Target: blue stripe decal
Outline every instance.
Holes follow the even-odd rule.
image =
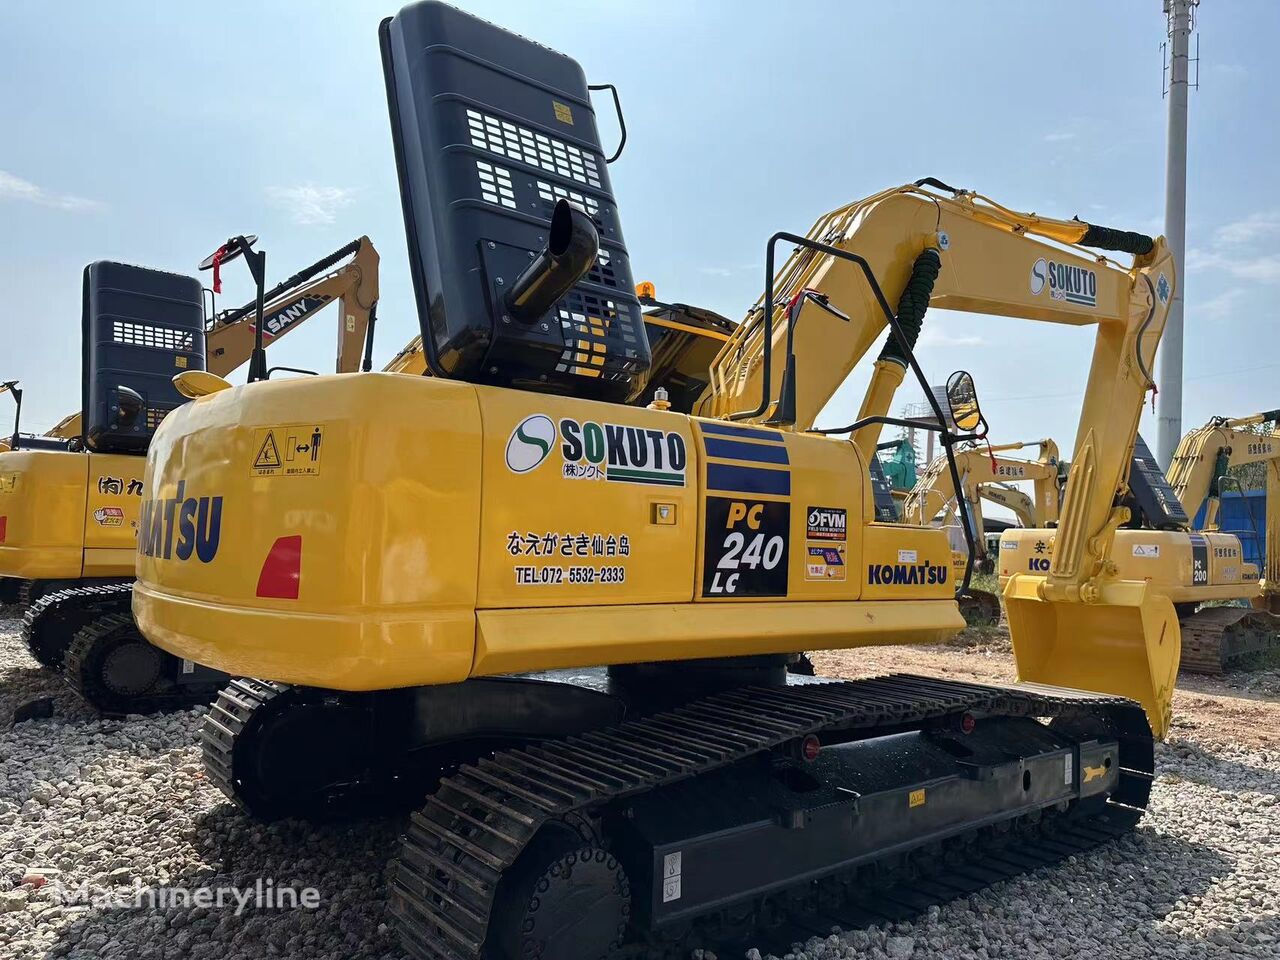
[[[713,463],[707,463],[707,489],[734,493],[790,495],[791,489],[789,471],[771,470],[759,468]]]
[[[729,426],[723,423],[699,422],[699,426],[703,433],[738,438],[745,438],[768,441],[780,444],[784,442],[780,433],[742,427]]]
[[[707,454],[712,457],[776,464],[790,464],[785,445],[747,443],[739,441],[706,437],[704,443]]]

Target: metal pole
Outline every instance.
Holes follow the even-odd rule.
[[[1167,16],[1170,58],[1169,64],[1165,235],[1177,270],[1177,280],[1159,350],[1157,412],[1157,458],[1164,471],[1169,469],[1182,432],[1183,340],[1184,293],[1186,282],[1185,257],[1187,126],[1189,79],[1189,41],[1192,25],[1192,9],[1199,0],[1164,0],[1164,10]]]

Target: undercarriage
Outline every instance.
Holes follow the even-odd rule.
[[[169,709],[180,709],[210,701],[227,678],[225,674],[180,659],[147,642],[135,625],[131,613],[132,580],[88,584],[63,584],[60,589],[42,589],[23,614],[21,633],[30,653],[42,665],[57,672],[87,702],[106,715],[142,714]]]
[[[1149,796],[1153,765],[1151,733],[1141,707],[1124,699],[1036,685],[984,686],[905,675],[839,682],[787,674],[780,658],[724,663],[709,661],[470,681],[450,686],[356,694],[236,680],[223,691],[202,732],[207,772],[220,787],[257,817],[350,815],[417,805],[392,874],[392,909],[410,955],[421,958],[680,956],[695,948],[720,948],[770,935],[780,938],[901,916],[1110,839],[1138,822]]]
[[[1216,675],[1235,669],[1251,669],[1280,655],[1280,617],[1266,610],[1247,607],[1223,606],[1219,607],[1204,607],[1194,612],[1179,610],[1182,641],[1180,668],[1186,672]]]

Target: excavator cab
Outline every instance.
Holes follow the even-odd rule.
[[[143,453],[162,418],[185,400],[172,384],[172,377],[188,370],[204,370],[205,355],[202,290],[198,281],[188,277],[120,263],[101,261],[89,265],[84,272],[83,335],[84,364],[83,391],[83,438],[86,448],[99,453]]]
[[[570,58],[443,4],[413,4],[381,24],[380,39],[413,280],[428,370],[439,377],[624,402],[650,367],[650,351],[587,83],[580,66]]]

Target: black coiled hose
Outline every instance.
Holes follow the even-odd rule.
[[[915,259],[911,274],[897,306],[897,319],[904,335],[908,341],[907,348],[913,351],[920,333],[933,288],[942,266],[938,249],[928,248]],[[891,329],[879,356],[880,360],[892,360],[906,367],[908,363],[906,352]]]
[[[1091,224],[1087,224],[1087,230],[1084,236],[1078,241],[1080,245],[1101,249],[1139,255],[1145,255],[1151,252],[1154,247],[1154,240],[1149,236],[1131,231],[1119,230]]]

